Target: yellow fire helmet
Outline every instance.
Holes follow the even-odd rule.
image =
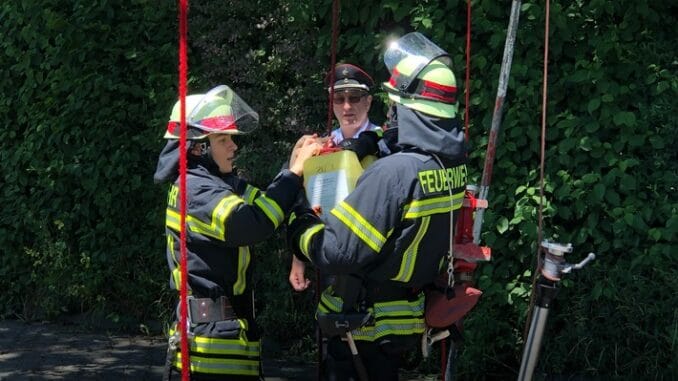
[[[391,100],[404,106],[427,114],[442,118],[454,118],[458,113],[457,90],[456,79],[450,67],[451,59],[447,53],[417,31],[404,36],[390,44],[384,55],[384,62],[391,74],[389,81],[382,84],[383,89],[387,92]]]
[[[249,133],[258,126],[259,115],[229,87],[225,85],[220,85],[203,94],[190,95],[186,97],[186,108],[187,140],[200,140],[211,134],[229,134],[236,135]],[[164,139],[179,139],[180,129],[180,101],[177,101],[172,110]]]

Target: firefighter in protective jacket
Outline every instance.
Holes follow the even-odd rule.
[[[186,99],[187,143],[186,206],[186,234],[188,286],[188,319],[191,380],[221,380],[260,379],[260,357],[259,334],[253,315],[253,302],[250,268],[251,255],[249,246],[268,238],[283,221],[302,188],[301,175],[304,161],[320,148],[310,142],[298,150],[297,157],[288,170],[281,171],[264,193],[234,174],[233,161],[237,147],[232,136],[251,132],[258,124],[258,115],[227,86],[221,85],[204,94],[189,95]],[[160,155],[154,178],[156,182],[170,182],[166,212],[167,259],[171,273],[170,288],[180,290],[180,190],[178,181],[179,153],[179,127],[180,105],[178,101],[172,112],[165,137],[169,140]],[[182,366],[179,338],[176,322],[170,332],[170,347],[168,353],[168,374]]]
[[[355,189],[331,211],[318,217],[305,208],[295,208],[288,229],[288,242],[293,252],[301,259],[312,262],[322,273],[338,275],[335,284],[323,292],[317,312],[317,317],[324,335],[330,336],[323,370],[325,379],[334,380],[365,379],[356,370],[355,356],[337,332],[320,321],[328,317],[341,316],[334,324],[336,328],[351,320],[351,312],[365,312],[367,322],[345,336],[356,341],[359,356],[367,370],[369,380],[398,380],[399,359],[405,352],[416,350],[424,329],[424,297],[421,288],[436,278],[450,247],[451,214],[461,207],[466,181],[466,154],[463,132],[459,122],[456,81],[450,66],[450,56],[419,33],[411,33],[394,42],[385,53],[384,60],[391,73],[390,80],[383,86],[392,102],[389,122],[393,127],[397,122],[398,144],[402,150],[374,162],[359,178]]]

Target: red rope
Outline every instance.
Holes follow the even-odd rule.
[[[470,93],[470,69],[471,47],[471,0],[467,0],[467,12],[466,45],[466,60],[465,83],[465,109],[464,113],[465,131],[465,141],[469,142],[469,125]],[[447,349],[446,340],[441,340],[441,357],[442,381],[446,381],[447,355]]]
[[[550,0],[545,1],[545,27],[543,69],[542,102],[541,129],[540,164],[540,198],[538,212],[537,262],[537,266],[532,278],[531,289],[535,290],[537,281],[542,267],[540,252],[541,254],[541,243],[543,235],[543,214],[544,192],[544,178],[546,135],[547,104],[548,80],[548,60],[549,36]],[[528,315],[525,323],[523,336],[527,338],[531,321],[533,308],[535,303],[536,293],[532,292],[528,309]]]
[[[186,115],[187,73],[188,68],[187,57],[187,16],[188,0],[179,0],[179,87],[180,109],[180,142],[179,146],[180,156],[180,179],[179,183],[180,195],[180,271],[181,275],[180,294],[180,318],[179,327],[181,342],[182,380],[186,381],[190,379],[190,368],[187,329],[187,265],[186,232],[185,226],[186,216],[186,182],[187,160],[186,140],[187,136]]]
[[[326,129],[328,137],[331,133],[332,128],[333,112],[334,86],[335,78],[336,55],[339,25],[340,0],[333,0],[332,5],[332,22],[329,75],[329,85]],[[321,375],[323,356],[323,349],[322,336],[318,325],[316,325],[317,358],[316,379],[322,379],[322,373]],[[315,298],[316,306],[320,301],[320,294],[322,291],[320,288],[322,280],[319,270],[316,270]]]
[[[545,138],[546,134],[547,105],[548,77],[548,58],[549,36],[549,27],[550,1],[547,0],[545,4],[546,8],[545,9],[545,42],[544,51],[543,74],[542,114],[541,127],[540,169],[540,198],[538,220],[538,247],[541,247],[543,219],[544,184],[545,149],[546,142]]]
[[[465,114],[464,118],[465,122],[465,139],[468,143],[469,139],[469,125],[470,93],[470,70],[471,48],[471,0],[467,0],[467,20],[466,43],[466,67],[465,90]]]
[[[330,67],[329,70],[329,78],[330,88],[328,96],[327,128],[327,134],[331,134],[333,115],[333,104],[335,75],[336,55],[336,48],[338,37],[338,27],[340,7],[339,0],[333,0],[332,7],[332,26]]]

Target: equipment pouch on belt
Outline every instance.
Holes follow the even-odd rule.
[[[364,313],[357,312],[353,313],[338,313],[326,314],[318,313],[317,320],[322,334],[327,337],[331,337],[339,335],[343,335],[347,332],[354,330],[366,324],[370,317],[370,313]]]
[[[237,317],[227,297],[226,296],[222,296],[214,300],[210,298],[196,298],[189,295],[188,302],[188,310],[190,322],[194,324],[206,323],[237,319]]]

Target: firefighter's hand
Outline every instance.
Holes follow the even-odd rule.
[[[301,292],[308,288],[310,284],[310,280],[305,277],[305,263],[299,260],[296,256],[292,256],[292,262],[290,271],[289,276],[289,282],[292,287],[295,291]]]
[[[319,153],[322,146],[319,138],[315,135],[303,135],[297,142],[294,147],[290,157],[290,171],[291,171],[300,176],[303,174],[303,163],[309,158]]]
[[[356,138],[345,139],[338,145],[344,149],[354,151],[359,159],[357,160],[362,160],[365,156],[372,155],[376,155],[379,151],[378,143],[379,139],[379,135],[373,131],[364,131]]]

